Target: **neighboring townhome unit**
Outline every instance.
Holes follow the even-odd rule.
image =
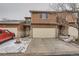
[[[25,20],[0,20],[0,29],[3,29],[8,30],[14,33],[15,33],[15,37],[23,37],[27,36],[26,33],[26,28],[29,28],[29,25],[25,23]]]

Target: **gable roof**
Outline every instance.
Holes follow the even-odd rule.
[[[45,13],[43,12],[52,13],[60,13],[65,12],[69,12],[72,13],[70,12],[74,13],[74,12],[70,10],[71,11],[46,11],[42,10],[44,11],[38,10],[30,10],[31,13]]]
[[[31,19],[31,17],[23,17],[26,19]]]
[[[0,24],[19,24],[25,21],[21,20],[0,20]]]

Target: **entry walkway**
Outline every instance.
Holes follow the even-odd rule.
[[[25,53],[27,55],[64,55],[75,54],[79,54],[79,45],[78,45],[71,43],[67,43],[63,41],[56,39],[32,39],[32,40],[29,45]]]

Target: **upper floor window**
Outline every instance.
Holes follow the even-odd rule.
[[[48,18],[48,13],[41,13],[40,16],[41,19],[43,19],[47,20]]]

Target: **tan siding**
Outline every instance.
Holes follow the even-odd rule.
[[[32,28],[55,28],[57,26],[53,24],[51,25],[46,24],[48,25],[45,24],[36,24],[34,25],[33,23]]]
[[[70,14],[68,14],[66,18],[68,19],[65,19],[69,22],[76,22],[76,19],[74,15]]]
[[[57,17],[56,13],[50,13],[48,14],[48,18],[49,20],[53,19],[53,21],[56,21],[56,17]]]
[[[14,28],[18,26],[19,25],[11,24],[0,24],[1,29],[2,28],[6,28],[4,27],[9,28],[7,27],[12,28],[14,27]]]
[[[15,33],[15,37],[17,37],[18,31],[17,33],[18,29],[18,24],[0,24],[0,29],[5,29],[10,31],[14,33]]]
[[[51,24],[55,23],[56,25],[56,14],[52,14],[48,13],[48,19],[46,20],[41,19],[40,17],[40,13],[33,13],[32,16],[32,23],[44,23],[42,24],[46,23]]]
[[[26,32],[26,30],[24,33],[24,29],[23,25],[17,24],[0,24],[0,29],[5,29],[10,31],[14,33],[15,33],[16,38],[17,36],[22,37],[23,37]]]
[[[48,12],[48,19],[47,20],[44,20],[40,18],[40,13],[42,13],[42,12],[33,12],[31,16],[33,17],[31,19],[32,19],[32,27],[33,29],[32,30],[33,30],[33,38],[36,35],[38,37],[38,36],[41,37],[41,35],[43,35],[43,34],[38,34],[38,33],[41,33],[41,32],[44,33],[44,31],[49,32],[47,29],[47,28],[52,28],[52,31],[50,30],[50,34],[45,33],[48,38],[49,35],[51,36],[50,34],[52,34],[53,36],[52,37],[54,36],[54,34],[51,33],[55,33],[55,36],[58,36],[58,28],[56,26],[59,26],[57,25],[58,24],[57,21],[60,21],[61,22],[62,20],[61,19],[65,19],[66,16],[66,19],[68,22],[73,22],[74,24],[75,20],[76,20],[74,15],[71,14],[72,13],[64,12],[64,13],[61,12],[61,13],[54,13],[52,12],[50,13]],[[62,33],[67,33],[68,34],[68,28],[66,28],[66,30],[64,29]],[[60,19],[57,19],[57,17],[60,18]],[[59,24],[59,25],[63,25],[63,24]],[[36,33],[35,31],[37,31]],[[54,30],[54,29],[56,29]],[[52,31],[54,31],[52,32]],[[63,22],[62,22],[63,23]],[[57,34],[56,34],[57,33]],[[37,34],[37,35],[36,34]],[[48,35],[48,36],[47,35]]]
[[[51,12],[50,14],[48,11],[48,20],[46,20],[46,21],[41,19],[40,16],[40,14],[43,12],[34,13],[36,12],[32,13],[32,23],[41,23],[45,24],[43,23],[53,24],[57,24],[57,14],[58,16],[58,17],[62,18],[60,17],[65,18],[66,16],[66,20],[69,22],[75,22],[76,20],[76,16],[72,15],[72,13],[65,12],[61,13],[55,13]]]

